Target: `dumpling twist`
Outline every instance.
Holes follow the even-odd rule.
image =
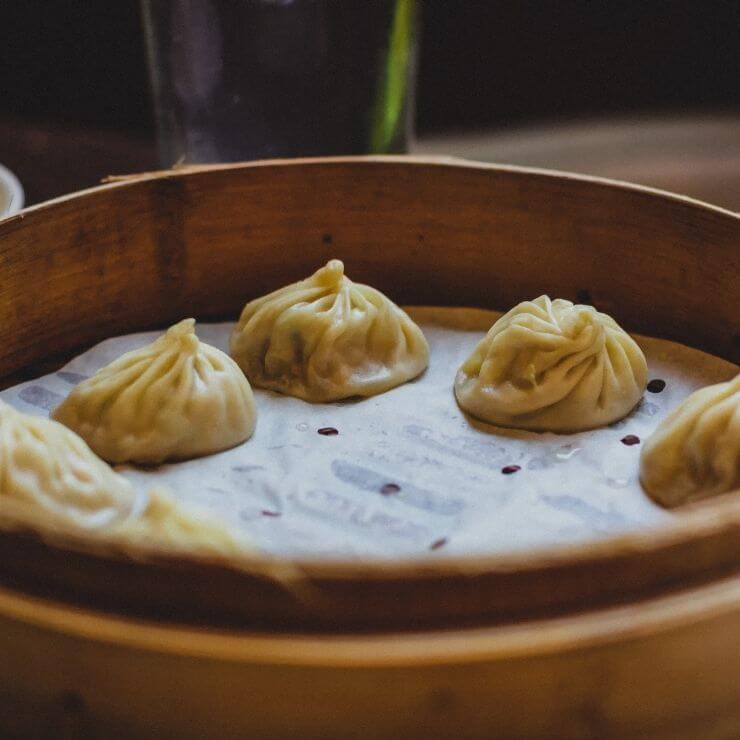
[[[158,463],[207,455],[235,446],[252,436],[256,422],[256,408],[251,387],[238,366],[223,352],[199,341],[195,333],[193,319],[187,319],[174,326],[150,345],[127,353],[79,384],[53,413],[54,418],[79,434],[99,456],[111,462]]]
[[[195,551],[207,554],[231,554],[251,550],[247,543],[219,523],[186,510],[164,489],[155,489],[148,493],[137,493],[130,482],[97,457],[78,435],[55,421],[23,414],[0,400],[0,528],[30,528],[47,535],[63,533],[84,534],[91,540],[136,550],[143,546],[154,549]]]
[[[658,427],[643,445],[640,461],[640,478],[645,491],[660,504],[669,507],[720,494],[740,488],[740,374],[734,380],[706,387],[695,392],[679,405]]]
[[[455,382],[455,393],[460,406],[475,417],[495,425],[538,431],[573,432],[599,427],[621,419],[638,403],[646,387],[647,367],[644,354],[636,343],[611,317],[585,305],[575,305],[569,301],[541,296],[535,300],[522,302],[496,321],[485,337],[458,371]]]
[[[419,375],[428,366],[429,348],[422,332],[406,313],[380,292],[368,286],[354,283],[345,276],[343,262],[332,260],[309,278],[278,290],[247,304],[231,337],[231,354],[253,384],[310,401],[324,402],[356,396],[369,396],[382,393]]]

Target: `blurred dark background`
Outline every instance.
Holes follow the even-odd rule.
[[[497,0],[422,0],[423,15],[416,128],[422,138],[445,130],[506,129],[527,124],[638,113],[651,114],[737,112],[740,107],[740,0],[653,1]],[[96,136],[110,135],[99,143],[111,153],[111,169],[124,165],[122,147],[133,146],[135,166],[150,164],[153,122],[138,0],[26,0],[3,3],[0,21],[0,160],[17,170],[23,169],[28,136],[48,137],[63,131],[91,131],[85,145],[95,147]],[[48,184],[29,194],[29,199],[48,196]]]

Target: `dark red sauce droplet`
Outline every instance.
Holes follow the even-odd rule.
[[[446,537],[444,537],[434,541],[430,546],[430,550],[436,550],[442,547],[447,544],[448,540]]]
[[[281,516],[281,513],[279,512],[267,510],[262,510],[261,512],[262,516],[269,517],[277,517]]]
[[[627,435],[621,439],[621,442],[626,445],[629,446],[635,445],[640,443],[640,439],[638,436],[629,434],[631,435]]]
[[[509,465],[501,468],[501,473],[505,475],[509,475],[517,472],[521,470],[521,466],[517,465]]]
[[[318,429],[318,434],[325,436],[335,436],[339,434],[339,432],[336,428],[330,427],[326,427]]]
[[[380,493],[384,495],[388,495],[392,494],[397,493],[402,489],[398,484],[394,483],[385,483],[380,489]]]
[[[647,385],[647,390],[652,393],[659,393],[663,391],[666,386],[666,382],[661,379],[652,379]]]

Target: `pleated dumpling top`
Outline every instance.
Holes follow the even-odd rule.
[[[325,402],[356,396],[370,396],[382,393],[414,378],[424,371],[429,362],[429,347],[420,329],[407,314],[382,293],[368,286],[355,283],[345,276],[343,262],[332,260],[308,278],[282,288],[247,304],[231,337],[231,354],[253,384],[310,401]]]
[[[53,418],[78,433],[100,457],[110,462],[157,463],[203,456],[233,447],[251,437],[256,423],[256,406],[251,388],[243,373],[230,357],[216,348],[198,341],[194,319],[187,319],[172,327],[154,342],[142,348],[128,352],[75,387],[67,398],[53,413]]]
[[[645,442],[641,452],[640,467],[641,482],[648,494],[660,504],[670,507],[720,494],[740,488],[740,374],[734,380],[702,388],[689,396],[665,419]]]
[[[647,366],[644,354],[635,341],[609,316],[587,305],[575,305],[569,301],[541,296],[535,300],[522,302],[498,319],[459,370],[455,382],[455,393],[461,407],[475,417],[495,425],[538,431],[573,432],[604,426],[625,417],[640,400],[647,384]]]

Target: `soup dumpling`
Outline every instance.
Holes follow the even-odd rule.
[[[83,535],[87,540],[138,552],[143,546],[149,549],[185,551],[227,555],[248,552],[251,547],[219,522],[184,508],[166,491],[158,489],[145,493],[136,491],[130,482],[97,457],[77,434],[53,420],[27,415],[0,401],[0,527],[8,529],[31,529],[48,537],[64,535]]]
[[[356,396],[370,396],[382,393],[418,376],[428,366],[429,348],[421,330],[406,313],[380,292],[368,286],[352,282],[345,276],[343,262],[332,260],[308,278],[282,288],[247,304],[231,337],[231,354],[253,384],[310,401],[325,402]]]
[[[195,333],[193,318],[176,324],[150,345],[127,353],[76,386],[62,404],[53,411],[53,418],[78,433],[100,457],[110,462],[155,463],[203,456],[236,446],[251,436],[256,425],[256,409],[252,390],[245,376],[230,357],[216,348],[200,342]]]
[[[454,386],[459,405],[474,417],[495,425],[536,431],[575,432],[607,425],[626,416],[641,399],[647,383],[647,366],[644,354],[635,341],[609,316],[587,305],[576,305],[564,299],[553,300],[544,295],[532,301],[524,301],[497,320],[458,371]]]
[[[658,503],[670,507],[723,493],[740,488],[740,374],[734,380],[702,388],[688,397],[661,423],[653,434],[645,441],[640,457],[640,478],[645,491]]]

